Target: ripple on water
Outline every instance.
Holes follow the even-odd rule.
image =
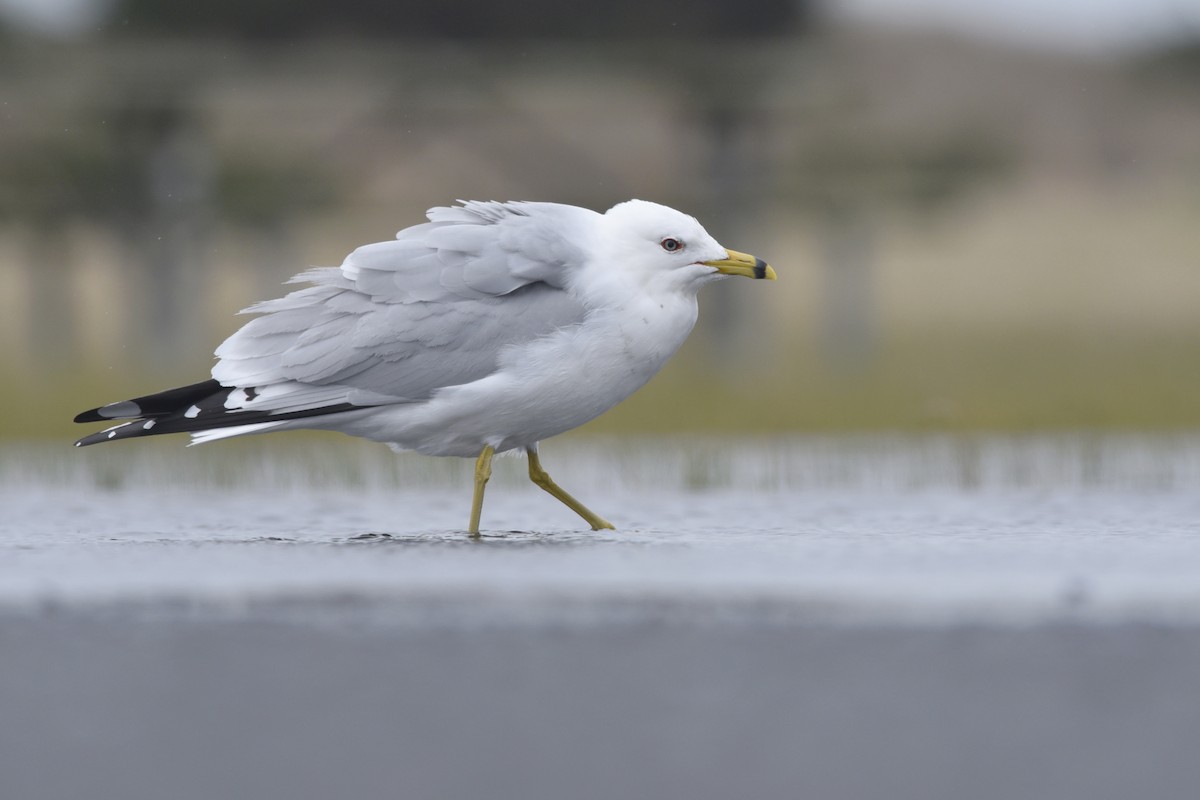
[[[853,608],[874,615],[1061,613],[1200,617],[1200,438],[1072,437],[1019,438],[879,437],[671,443],[578,442],[545,448],[560,481],[622,530],[591,532],[568,510],[526,482],[520,461],[499,461],[488,494],[481,537],[462,533],[470,500],[469,466],[436,459],[398,459],[384,468],[371,448],[250,451],[128,450],[102,470],[92,461],[63,466],[47,447],[0,452],[0,604],[87,603],[172,597],[222,599],[355,597],[411,604],[450,596],[477,610],[520,602],[537,608],[607,602],[762,603],[805,609]],[[118,485],[101,476],[116,470],[126,475]],[[343,466],[354,481],[335,478]]]

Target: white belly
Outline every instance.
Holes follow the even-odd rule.
[[[676,303],[640,302],[636,306],[595,312],[582,324],[505,352],[497,373],[472,383],[444,388],[424,403],[385,407],[355,414],[355,418],[337,426],[338,430],[431,455],[474,457],[488,444],[498,452],[525,447],[584,424],[620,402],[646,383],[680,347],[696,322],[695,298],[679,298]]]

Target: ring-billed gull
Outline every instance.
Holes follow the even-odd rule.
[[[76,423],[134,418],[78,441],[77,446],[164,433],[189,432],[193,444],[246,434],[299,429],[335,430],[425,454],[476,458],[475,485],[469,531],[478,534],[483,495],[495,453],[524,448],[532,481],[572,509],[596,530],[614,528],[558,486],[540,465],[537,443],[596,418],[644,385],[680,347],[697,321],[697,291],[705,284],[731,275],[774,280],[777,274],[762,259],[721,247],[693,217],[655,203],[631,199],[601,213],[568,205],[527,202],[468,202],[429,210],[427,222],[401,230],[395,240],[366,245],[353,251],[340,267],[312,269],[291,279],[309,286],[243,310],[258,315],[220,345],[210,380],[92,409],[75,417]]]

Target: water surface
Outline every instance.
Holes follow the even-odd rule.
[[[7,446],[0,455],[0,602],[11,608],[126,605],[238,614],[251,607],[296,615],[340,609],[390,622],[595,620],[641,614],[829,620],[1009,620],[1074,619],[1200,620],[1200,437],[1066,435],[1049,437],[803,437],[769,440],[670,439],[655,441],[570,439],[545,445],[542,459],[559,482],[620,527],[618,532],[589,532],[572,513],[526,482],[523,459],[499,459],[484,509],[482,538],[462,534],[471,501],[469,462],[394,455],[384,448],[330,437],[295,442],[262,440],[189,449],[171,441],[78,451],[54,445]]]

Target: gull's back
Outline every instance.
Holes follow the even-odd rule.
[[[255,304],[242,313],[259,314],[219,346],[212,381],[186,388],[184,403],[168,409],[152,395],[80,414],[85,419],[136,418],[134,422],[81,440],[80,445],[136,436],[186,431],[203,440],[282,427],[328,426],[316,417],[374,407],[422,402],[442,388],[475,381],[494,372],[503,351],[583,321],[587,310],[568,290],[573,271],[584,265],[586,244],[600,215],[590,210],[560,204],[469,202],[460,207],[430,209],[428,222],[402,230],[394,240],[359,247],[337,268],[316,268],[291,279],[312,284],[280,298]]]

